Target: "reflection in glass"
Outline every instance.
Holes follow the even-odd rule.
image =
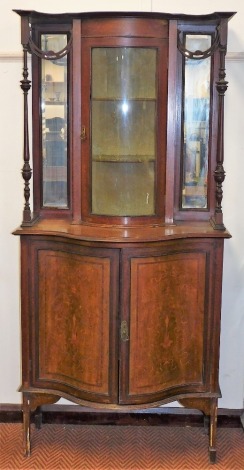
[[[183,161],[182,184],[182,209],[206,209],[208,204],[207,198],[208,156],[209,126],[210,86],[211,58],[196,60],[186,58],[184,70],[184,101],[183,105],[184,113],[184,126],[183,130],[184,134]],[[186,49],[193,51],[199,50],[204,51],[211,46],[211,35],[192,35],[186,34]]]
[[[42,123],[42,145],[43,179],[43,200],[42,202],[44,207],[55,207],[64,208],[68,206],[67,191],[67,56],[57,60],[42,60],[42,88],[41,101]],[[42,34],[41,37],[42,50],[57,52],[63,49],[67,43],[67,35],[53,34]]]
[[[151,215],[155,214],[155,126],[156,104],[156,48],[140,48],[126,47],[124,48],[93,48],[92,53],[92,88],[91,92],[92,130],[92,213],[97,214],[127,216]]]

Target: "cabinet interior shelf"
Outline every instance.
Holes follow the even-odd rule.
[[[66,82],[59,80],[61,81],[57,81],[47,80],[43,82],[45,85],[57,85],[55,84],[61,85],[59,84],[64,85],[65,83]]]
[[[133,101],[145,102],[147,101],[152,102],[156,101],[156,98],[154,97],[150,98],[138,97],[133,98],[131,97],[92,97],[92,101],[103,101],[108,102],[106,101],[123,102],[121,103],[128,102],[135,102]]]
[[[52,100],[46,100],[44,101],[45,105],[57,105],[55,106],[59,105],[62,106],[67,104],[68,103],[64,101]]]
[[[93,162],[110,163],[142,163],[151,162],[155,161],[155,157],[152,155],[94,155],[93,158]]]

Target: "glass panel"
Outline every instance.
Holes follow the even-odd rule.
[[[92,91],[91,95],[92,127],[92,213],[97,214],[124,216],[132,216],[151,215],[155,214],[155,153],[156,145],[155,128],[156,106],[156,62],[157,54],[155,48],[93,48],[92,53]]]
[[[44,207],[55,207],[64,208],[68,206],[67,189],[67,56],[57,60],[42,60],[42,89],[41,100],[42,122],[42,139],[43,185],[43,200],[42,202]],[[55,34],[42,34],[41,38],[42,50],[51,50],[55,52],[62,50],[67,43],[67,35]]]
[[[209,126],[210,89],[211,58],[199,60],[185,58],[185,65],[184,88],[184,101],[183,105],[184,113],[184,132],[183,164],[182,199],[182,209],[206,209],[208,204],[207,198],[208,156]],[[211,46],[211,35],[194,35],[186,34],[186,48],[191,51],[195,52],[197,50],[203,51],[207,49]]]

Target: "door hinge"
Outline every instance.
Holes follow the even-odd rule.
[[[120,336],[122,341],[124,342],[129,341],[128,326],[127,321],[123,320],[121,323]]]
[[[81,133],[80,137],[82,141],[86,140],[87,137],[86,128],[84,125],[81,127]]]

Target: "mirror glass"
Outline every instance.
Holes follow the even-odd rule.
[[[44,207],[52,207],[65,208],[68,206],[67,183],[67,96],[68,92],[67,87],[67,56],[56,60],[49,60],[43,59],[41,62],[41,103],[42,125],[42,145],[43,197],[42,203]],[[41,39],[42,51],[61,51],[67,44],[67,35],[59,34],[41,34]]]
[[[183,75],[184,90],[183,95],[183,145],[181,199],[182,209],[206,209],[208,205],[207,197],[208,181],[208,154],[209,132],[210,114],[209,116],[210,102],[210,87],[211,57],[203,59],[195,59],[185,58],[184,62]],[[205,51],[211,46],[211,35],[194,35],[186,34],[185,39],[185,45],[186,49],[195,52],[196,50]]]

